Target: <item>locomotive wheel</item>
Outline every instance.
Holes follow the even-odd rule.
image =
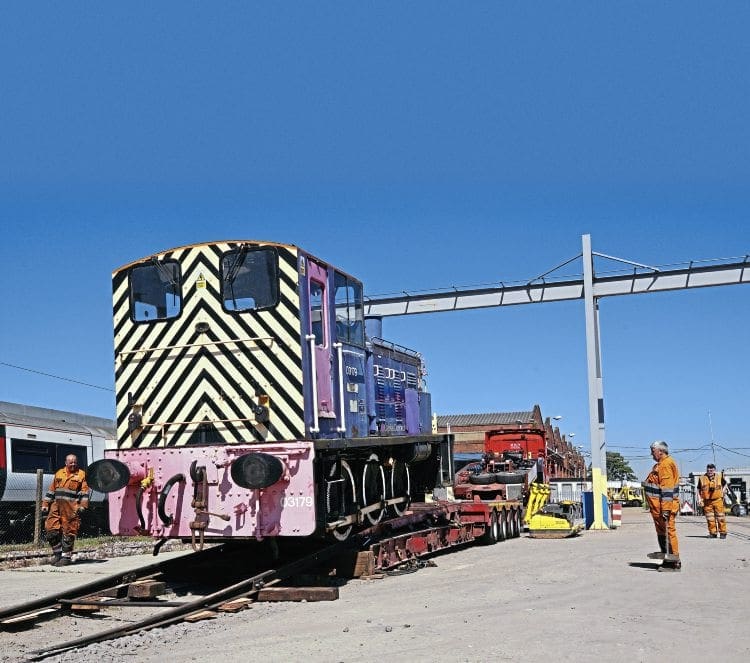
[[[400,460],[394,460],[391,466],[390,473],[390,498],[402,497],[406,498],[404,502],[391,505],[393,513],[397,516],[402,516],[407,511],[410,501],[410,473],[408,463]]]
[[[353,474],[349,464],[344,460],[340,461],[342,483],[340,513],[344,516],[352,515],[355,509],[356,499],[356,487]],[[350,535],[353,529],[353,524],[349,524],[332,530],[333,536],[340,541],[346,540]],[[329,479],[334,479],[336,466],[337,465],[333,464],[329,472]],[[328,507],[330,510],[330,503]]]
[[[362,501],[364,507],[382,503],[385,497],[386,486],[385,479],[385,474],[377,455],[373,453],[369,457],[363,466],[362,473]],[[381,508],[368,512],[364,514],[367,520],[370,524],[374,525],[380,522],[385,514],[385,508]]]

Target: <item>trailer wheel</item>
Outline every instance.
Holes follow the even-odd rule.
[[[513,538],[517,538],[520,537],[521,531],[521,517],[520,510],[516,509],[517,510],[513,510]]]
[[[487,526],[484,533],[480,538],[480,542],[485,545],[492,545],[497,543],[499,527],[498,521],[497,512],[493,510],[490,515],[490,521]]]
[[[732,506],[730,512],[732,516],[739,516],[740,514],[740,506],[736,504]]]
[[[498,541],[505,541],[508,537],[508,532],[507,511],[503,509],[500,513],[499,520],[499,524]]]
[[[373,453],[369,456],[362,469],[362,497],[363,507],[372,506],[381,503],[381,508],[371,511],[369,511],[364,514],[367,520],[373,525],[379,523],[385,514],[385,510],[382,506],[386,491],[385,476],[384,472],[377,455]]]
[[[507,538],[510,539],[515,538],[515,509],[510,509],[507,513]]]
[[[508,538],[512,539],[516,537],[516,513],[515,509],[510,509],[508,512]]]

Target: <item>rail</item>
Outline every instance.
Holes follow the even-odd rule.
[[[350,543],[336,543],[324,547],[275,569],[267,569],[206,595],[185,602],[167,601],[147,601],[141,602],[109,601],[96,602],[91,595],[126,582],[131,583],[147,577],[153,577],[168,565],[178,563],[184,564],[186,559],[203,561],[221,553],[222,546],[159,564],[150,565],[74,588],[59,594],[0,611],[0,628],[16,628],[22,616],[36,613],[41,620],[63,614],[63,610],[74,605],[96,605],[103,608],[127,605],[142,607],[161,607],[166,609],[146,618],[68,641],[47,646],[27,653],[25,661],[37,661],[74,649],[96,643],[138,633],[143,631],[175,624],[200,611],[216,609],[223,604],[239,598],[250,598],[261,590],[291,577],[311,570],[342,552]]]

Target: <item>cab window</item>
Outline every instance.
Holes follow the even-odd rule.
[[[315,344],[319,346],[325,346],[325,307],[324,294],[325,290],[324,285],[311,279],[310,284],[310,318],[311,332],[315,339]]]
[[[244,245],[239,248],[224,254],[221,261],[221,294],[224,310],[238,312],[271,308],[277,305],[279,300],[279,282],[278,255],[274,248],[250,248]]]
[[[343,274],[336,272],[334,278],[334,293],[336,332],[337,340],[361,346],[364,346],[364,334],[363,291],[361,283]]]
[[[161,261],[154,259],[150,262],[134,267],[129,274],[130,311],[132,319],[136,322],[148,322],[158,320],[164,320],[177,317],[181,311],[182,300],[181,289],[181,272],[179,263],[172,260]]]

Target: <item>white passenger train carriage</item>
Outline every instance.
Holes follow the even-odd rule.
[[[22,540],[33,534],[34,512],[37,484],[37,471],[41,469],[44,473],[43,491],[47,488],[55,472],[62,467],[66,456],[72,453],[77,456],[80,467],[85,468],[93,462],[104,458],[104,449],[115,447],[113,420],[83,414],[0,401],[0,542],[7,539]],[[92,493],[92,511],[87,516],[85,525],[97,529],[106,528],[106,511],[103,507],[104,494]]]

